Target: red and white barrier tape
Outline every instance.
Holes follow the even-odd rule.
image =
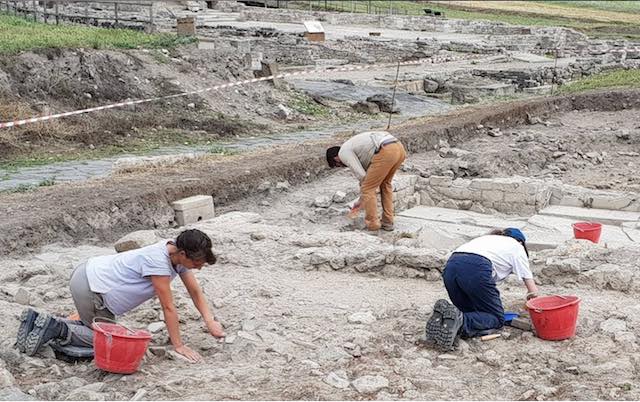
[[[563,51],[568,52],[578,52],[586,51],[586,49],[582,50],[578,50],[567,48],[569,49],[546,49],[548,50],[540,49],[535,49],[524,51],[524,53],[545,54],[552,54],[556,51],[563,52]],[[600,53],[594,54],[592,55],[597,55],[607,53],[621,53],[636,52],[640,52],[640,48],[625,48],[621,49],[612,49],[603,51]]]
[[[0,123],[0,129],[14,127],[66,117],[105,110],[157,101],[198,94],[221,89],[250,84],[258,82],[310,74],[321,72],[340,72],[392,67],[396,67],[399,63],[390,63],[366,65],[351,67],[319,69],[279,74],[265,77],[243,80],[202,89],[164,96],[123,102],[90,108],[61,113],[35,117],[8,122]],[[433,64],[478,58],[482,55],[473,55],[469,56],[455,56],[421,59],[412,61],[400,62],[400,66],[407,65],[417,65],[425,63]]]

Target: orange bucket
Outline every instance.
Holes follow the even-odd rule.
[[[574,237],[577,239],[584,239],[592,241],[594,243],[598,243],[601,235],[602,224],[594,222],[577,222],[572,225],[574,233]]]
[[[131,374],[138,370],[140,364],[145,354],[152,335],[144,330],[133,330],[113,322],[96,322],[95,318],[93,322],[94,338],[94,360],[97,367],[102,370],[114,373],[127,374]],[[96,318],[102,320],[104,318]]]
[[[527,301],[526,306],[529,311],[532,323],[539,338],[547,340],[561,340],[570,338],[575,335],[579,308],[580,298],[576,296],[561,296],[556,295],[539,297]]]

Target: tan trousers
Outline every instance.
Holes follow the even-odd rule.
[[[368,229],[374,231],[380,229],[381,225],[378,217],[376,191],[379,187],[380,190],[383,211],[382,222],[389,225],[393,224],[394,220],[393,191],[392,180],[395,173],[404,161],[406,157],[406,153],[403,146],[399,141],[382,147],[378,153],[374,155],[365,177],[361,184],[361,203],[365,210],[365,223]]]

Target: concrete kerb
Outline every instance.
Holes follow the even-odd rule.
[[[71,185],[59,185],[39,189],[31,193],[1,195],[0,199],[7,212],[7,218],[0,222],[0,241],[7,245],[6,253],[23,252],[54,241],[73,242],[89,238],[112,241],[131,231],[150,228],[164,228],[174,226],[173,211],[169,204],[178,199],[197,194],[212,194],[216,205],[220,207],[251,194],[265,181],[277,182],[286,179],[293,185],[313,180],[328,172],[323,156],[325,146],[337,143],[338,139],[311,144],[280,147],[275,149],[230,157],[209,163],[208,168],[186,174],[182,171],[169,169],[161,179],[148,174],[135,174]],[[431,150],[442,138],[454,143],[476,135],[477,124],[505,128],[526,123],[527,114],[537,115],[567,111],[598,108],[607,111],[621,110],[640,104],[640,90],[619,90],[515,102],[509,104],[478,107],[426,120],[420,119],[394,127],[391,131],[402,141],[409,153]],[[180,185],[167,187],[167,180],[172,180]],[[83,204],[68,201],[83,199]],[[115,187],[128,190],[114,192]]]

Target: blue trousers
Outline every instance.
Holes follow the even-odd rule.
[[[504,310],[501,302],[500,295],[492,276],[492,263],[486,258],[479,255],[467,253],[453,253],[447,262],[443,275],[444,283],[452,303],[463,313],[464,317],[462,332],[462,336],[469,337],[480,336],[487,332],[487,330],[501,328],[504,324]]]

